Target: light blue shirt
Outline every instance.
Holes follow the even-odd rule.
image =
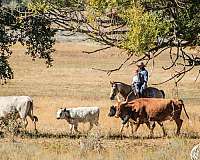
[[[144,84],[142,83],[147,83],[148,81],[148,72],[144,67],[142,70],[141,68],[138,74],[139,76],[139,83]]]

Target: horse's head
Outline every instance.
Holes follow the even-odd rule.
[[[119,92],[117,85],[115,82],[111,82],[110,80],[111,87],[110,98],[112,100],[114,100],[115,97]]]

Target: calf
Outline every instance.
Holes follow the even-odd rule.
[[[137,127],[139,127],[139,125],[143,123],[147,123],[147,125],[151,131],[150,133],[151,137],[153,134],[153,130],[155,126],[155,122],[157,122],[162,128],[164,135],[166,135],[166,133],[163,125],[162,122],[166,120],[174,120],[177,126],[177,129],[176,134],[179,135],[183,120],[180,117],[182,111],[182,107],[183,107],[186,115],[189,120],[189,117],[186,111],[184,104],[182,100],[167,99],[151,98],[141,98],[125,103],[119,103],[116,108],[116,117],[125,116],[127,117],[125,122],[124,120],[123,124],[127,123],[130,118],[135,120],[138,125]],[[132,111],[126,112],[124,111],[127,110],[127,108]]]
[[[78,129],[78,123],[82,122],[83,123],[89,122],[90,123],[90,127],[89,130],[91,130],[92,129],[94,124],[97,126],[98,126],[99,116],[100,111],[98,107],[80,107],[76,108],[66,108],[62,109],[62,108],[57,111],[57,119],[63,119],[67,120],[67,121],[70,125],[70,133],[73,133],[73,131],[79,132]]]

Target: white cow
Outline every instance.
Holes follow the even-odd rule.
[[[97,126],[98,126],[99,116],[100,111],[98,107],[79,107],[77,108],[66,108],[62,109],[62,108],[57,111],[57,119],[63,119],[67,120],[67,121],[70,125],[70,133],[73,133],[74,129],[77,132],[79,132],[77,128],[78,128],[78,123],[82,122],[83,123],[89,122],[90,124],[89,132],[93,127],[93,123],[94,124]]]
[[[35,131],[36,129],[36,123],[38,120],[38,118],[37,117],[33,115],[33,99],[28,96],[3,96],[1,97],[0,98],[0,119],[5,118],[10,114],[14,112],[17,112],[20,119],[21,118],[23,120],[25,127],[25,129],[28,124],[27,117],[28,115],[32,121],[34,123]]]

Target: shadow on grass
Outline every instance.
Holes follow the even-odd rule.
[[[78,139],[82,137],[87,137],[87,134],[75,134],[65,133],[67,132],[63,133],[54,133],[46,132],[38,131],[40,132],[30,131],[22,131],[19,135],[20,137],[25,138],[67,138]]]
[[[161,136],[152,136],[154,137],[148,136],[129,135],[131,136],[123,135],[122,137],[120,133],[113,133],[105,134],[107,133],[101,134],[98,136],[101,138],[111,140],[131,139],[141,139],[155,139],[172,138],[177,137],[189,139],[200,139],[200,136],[198,132],[184,132],[177,136],[173,135],[169,135],[165,137]],[[56,138],[58,139],[63,138],[78,139],[83,137],[84,138],[88,137],[89,134],[83,133],[72,134],[64,132],[65,133],[54,133],[39,131],[40,132],[28,131],[21,131],[18,135],[19,137],[24,138],[35,138],[33,139],[42,138]],[[4,137],[1,133],[1,137],[3,138]]]

